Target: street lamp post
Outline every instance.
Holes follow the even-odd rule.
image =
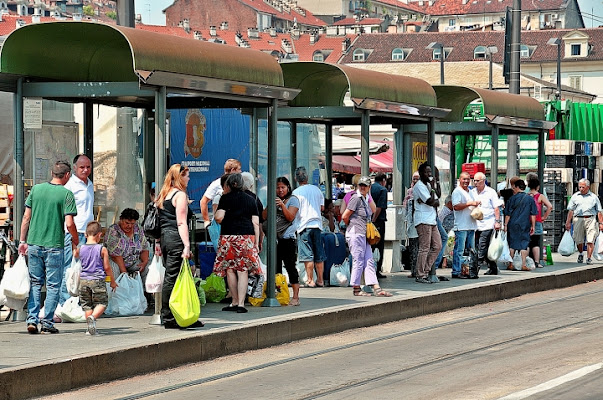
[[[442,44],[438,42],[431,42],[426,48],[426,49],[430,49],[432,50],[436,48],[440,48],[440,84],[444,85],[444,65],[445,53],[443,44]]]
[[[489,46],[486,48],[486,52],[488,56],[489,60],[489,87],[488,85],[489,90],[493,90],[493,62],[492,58],[494,53],[495,55],[498,51],[498,48],[495,46]]]
[[[557,91],[555,95],[555,98],[560,101],[561,97],[561,40],[558,38],[552,38],[548,40],[547,45],[553,45],[557,46]]]

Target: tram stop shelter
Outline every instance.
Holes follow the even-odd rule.
[[[498,176],[498,149],[499,135],[538,135],[538,171],[539,181],[543,181],[544,164],[545,134],[556,125],[556,122],[545,121],[544,107],[535,99],[530,97],[485,89],[448,85],[433,86],[437,96],[437,104],[441,107],[449,108],[451,112],[440,121],[435,123],[435,130],[437,134],[451,135],[450,153],[451,191],[454,186],[456,165],[454,144],[456,135],[490,135],[492,144],[490,181],[495,188]],[[463,116],[468,105],[475,100],[480,100],[483,106],[485,117],[483,121],[464,121]],[[421,132],[423,127],[419,125],[406,127],[407,132]]]
[[[283,73],[277,61],[271,55],[256,51],[118,26],[87,22],[51,22],[24,26],[11,33],[4,42],[0,56],[0,90],[14,93],[14,150],[16,165],[14,224],[15,235],[19,235],[20,225],[24,209],[24,187],[23,176],[24,142],[23,107],[24,98],[42,98],[74,103],[84,103],[84,152],[93,160],[93,145],[92,106],[98,104],[120,107],[142,108],[150,115],[154,115],[154,133],[145,139],[145,170],[155,172],[144,177],[145,182],[162,182],[166,169],[166,108],[189,108],[228,107],[265,108],[270,116],[268,120],[268,158],[269,162],[268,191],[276,191],[276,110],[279,102],[293,99],[300,90],[284,88]],[[266,305],[279,305],[274,298],[274,284],[270,285]],[[268,265],[273,269],[276,262],[275,246],[270,246]],[[268,219],[274,231],[276,212],[274,207],[269,206]],[[268,282],[274,279],[274,274],[268,274]]]
[[[312,62],[281,63],[286,87],[302,90],[299,95],[288,101],[288,105],[279,108],[277,117],[279,121],[288,121],[291,125],[291,143],[296,143],[296,123],[324,124],[326,128],[325,164],[327,171],[327,196],[331,196],[332,156],[332,125],[361,125],[361,174],[369,175],[369,134],[371,124],[392,124],[397,130],[394,136],[394,159],[393,178],[395,182],[400,182],[405,170],[409,172],[411,163],[410,157],[402,157],[402,149],[410,146],[408,135],[404,135],[406,124],[420,124],[428,134],[428,160],[433,163],[435,159],[435,121],[444,118],[450,110],[438,106],[436,94],[431,85],[420,79],[355,68],[351,66]],[[400,185],[394,185],[394,204],[402,205],[403,189]],[[403,225],[396,221],[396,239],[394,243],[394,257],[400,253],[397,248],[401,234],[398,228]],[[394,258],[394,264],[399,266],[399,259]],[[297,165],[293,156],[292,169]],[[396,220],[401,219],[401,214],[396,213]]]

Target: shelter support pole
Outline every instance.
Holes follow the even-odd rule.
[[[291,166],[290,179],[290,183],[293,189],[298,186],[295,177],[295,171],[297,167],[297,123],[294,121],[290,123],[290,140],[291,146],[290,150],[291,160],[290,168]]]
[[[23,78],[18,78],[17,83],[17,89],[14,98],[14,142],[15,149],[14,153],[15,163],[15,176],[14,195],[15,200],[13,203],[13,237],[18,241],[20,237],[21,224],[24,211],[25,195],[23,170],[24,166],[24,142],[23,119]]]
[[[499,125],[493,125],[491,132],[491,165],[490,182],[490,186],[496,190],[496,186],[498,181],[498,162],[499,140]]]
[[[266,252],[267,256],[267,266],[266,293],[267,297],[261,306],[268,307],[277,307],[281,305],[275,298],[276,247],[276,205],[274,201],[267,201],[268,214],[267,219],[268,223],[267,246]],[[267,186],[268,199],[274,198],[276,191],[277,167],[277,153],[278,149],[277,142],[277,126],[278,122],[277,117],[277,99],[272,99],[271,107],[268,110],[268,144],[267,159],[268,163]]]
[[[393,147],[393,152],[394,156],[392,181],[393,183],[393,195],[395,227],[396,230],[392,244],[392,264],[389,272],[398,272],[402,271],[402,253],[401,248],[402,232],[404,228],[404,224],[402,210],[402,203],[404,195],[404,185],[398,184],[403,181],[404,163],[403,150],[404,132],[403,125],[400,125],[394,134]],[[384,263],[384,268],[388,267]]]
[[[258,174],[258,157],[259,135],[259,123],[258,112],[257,108],[253,108],[252,112],[251,121],[250,144],[250,172],[253,176],[257,178]]]
[[[402,148],[399,150],[402,156],[402,163],[401,176],[403,187],[403,193],[405,193],[406,189],[410,188],[412,175],[414,171],[412,171],[412,138],[410,133],[406,133],[402,128],[401,132],[402,140]]]
[[[155,172],[156,194],[159,194],[164,180],[165,173],[167,172],[166,165],[166,103],[167,91],[165,86],[161,86],[155,93],[155,130],[154,134],[155,140]],[[161,320],[160,313],[162,301],[162,294],[160,292],[155,294],[155,312],[149,323],[153,325],[161,325]]]
[[[435,118],[431,117],[433,118],[429,118],[428,124],[427,147],[427,162],[431,167],[433,172],[435,169]]]
[[[361,176],[368,176],[370,172],[369,167],[369,140],[370,132],[369,134],[370,126],[370,114],[368,110],[363,110],[361,118]]]
[[[456,187],[456,180],[457,176],[456,167],[456,135],[453,133],[450,137],[449,154],[450,152],[450,194]]]
[[[538,161],[537,165],[538,171],[538,178],[541,186],[541,190],[544,191],[544,178],[545,156],[545,136],[549,132],[544,130],[538,133]],[[539,241],[540,253],[540,260],[544,259],[542,258],[543,249],[543,235],[540,235]]]
[[[333,191],[332,190],[333,181],[332,158],[332,124],[326,124],[325,129],[325,157],[326,171],[327,181],[325,182],[326,198],[331,199]]]
[[[92,165],[94,165],[94,157],[93,134],[94,130],[93,115],[93,103],[89,102],[85,102],[84,104],[83,129],[84,133],[83,138],[83,153],[92,161]],[[93,173],[93,167],[89,177],[94,182]]]
[[[144,171],[143,181],[144,183],[144,187],[143,189],[145,202],[149,197],[150,186],[149,184],[155,181],[155,140],[154,129],[155,118],[152,110],[146,108],[143,115],[144,126],[143,129],[143,149]],[[157,195],[162,187],[158,187],[156,182],[156,193]],[[159,182],[160,186],[161,182]]]

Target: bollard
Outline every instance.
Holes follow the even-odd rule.
[[[547,245],[546,248],[546,265],[554,265],[553,259],[552,257],[552,253],[550,245]]]
[[[149,322],[150,325],[162,325],[161,316],[160,314],[161,312],[162,294],[163,293],[159,292],[154,294],[155,300],[155,309],[154,314]]]

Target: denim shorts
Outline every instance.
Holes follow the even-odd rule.
[[[321,230],[318,228],[306,228],[298,236],[297,244],[298,248],[298,261],[302,262],[307,261],[322,262],[326,260],[326,256],[322,242],[321,235]]]
[[[103,305],[106,307],[108,303],[108,295],[105,280],[80,280],[79,294],[80,298],[80,303],[84,311],[93,310],[98,305]]]

